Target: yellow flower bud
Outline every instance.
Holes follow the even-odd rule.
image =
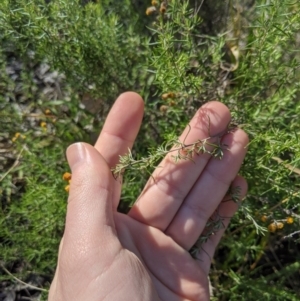
[[[284,227],[284,223],[280,222],[278,222],[277,225],[277,229],[282,229]]]
[[[269,223],[268,230],[268,231],[272,233],[276,232],[277,228],[277,226],[275,222],[274,222],[270,224]]]
[[[68,186],[65,186],[65,190],[68,194],[69,193],[70,187],[70,185],[66,185]]]
[[[14,142],[19,138],[21,134],[18,132],[16,133],[15,134],[13,138],[12,137],[12,142]]]
[[[72,177],[71,173],[67,172],[66,171],[63,175],[63,180],[68,181],[72,180],[71,179],[71,175]]]
[[[263,222],[266,222],[268,218],[266,215],[263,215],[261,218],[262,223]]]

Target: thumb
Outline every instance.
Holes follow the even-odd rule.
[[[67,157],[72,173],[72,178],[68,203],[64,239],[64,245],[70,245],[76,248],[93,248],[93,246],[97,246],[105,240],[117,235],[116,234],[112,209],[112,185],[113,178],[110,170],[106,162],[99,152],[93,146],[83,143],[77,143],[70,146],[67,150]]]

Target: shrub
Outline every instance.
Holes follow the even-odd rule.
[[[2,49],[1,70],[5,70],[12,57],[24,64],[18,78],[22,88],[22,97],[17,93],[18,83],[11,77],[2,72],[0,105],[3,110],[3,139],[13,138],[15,142],[6,144],[14,151],[19,165],[12,165],[14,161],[6,159],[1,183],[2,201],[0,240],[3,248],[3,261],[10,270],[26,279],[27,272],[52,275],[55,266],[57,247],[61,234],[65,209],[62,173],[68,169],[63,154],[65,147],[75,140],[91,141],[90,133],[98,130],[113,99],[124,90],[136,90],[142,94],[146,103],[145,121],[132,156],[137,159],[142,157],[159,158],[160,143],[167,144],[178,135],[199,106],[210,100],[217,99],[229,106],[233,117],[232,126],[242,127],[250,136],[249,152],[240,172],[249,182],[249,193],[234,218],[217,252],[210,276],[214,287],[214,300],[296,300],[299,295],[299,244],[299,162],[300,153],[298,116],[300,112],[299,98],[299,48],[300,6],[297,2],[272,0],[242,1],[227,1],[222,5],[217,1],[204,1],[203,7],[198,1],[169,1],[165,11],[157,10],[146,16],[147,5],[128,1],[114,3],[109,1],[81,3],[67,0],[39,1],[3,1],[0,5],[0,16]],[[63,75],[56,83],[61,87],[62,94],[49,100],[41,90],[40,83],[34,82],[33,70],[44,61]],[[129,170],[125,174],[122,207],[131,205],[155,163],[147,171],[141,167]],[[98,106],[97,113],[87,107],[94,100]],[[19,112],[23,100],[28,111]],[[216,23],[207,16],[216,16]],[[2,279],[10,278],[3,272]],[[22,134],[14,139],[16,131]],[[52,114],[45,114],[47,108]],[[81,104],[87,99],[85,107]]]

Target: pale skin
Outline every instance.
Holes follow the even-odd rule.
[[[221,142],[229,146],[221,160],[213,158],[208,154],[196,155],[193,162],[184,160],[177,163],[168,154],[150,178],[143,191],[130,211],[127,215],[117,212],[121,189],[121,181],[112,177],[111,168],[118,163],[119,155],[123,155],[132,147],[142,121],[144,106],[143,101],[139,95],[133,92],[127,92],[118,97],[107,118],[105,124],[94,147],[83,143],[77,143],[70,146],[67,151],[67,157],[72,173],[72,179],[68,203],[64,235],[60,245],[57,268],[50,290],[48,301],[155,301],[209,301],[209,291],[207,277],[215,250],[232,216],[238,208],[238,204],[232,201],[226,201],[226,193],[230,187],[240,187],[240,199],[246,195],[247,183],[242,177],[237,175],[246,153],[248,138],[244,131],[239,129],[224,135]],[[224,133],[230,121],[230,112],[226,106],[218,102],[209,102],[199,109],[179,139],[187,143]],[[216,232],[200,249],[196,260],[188,252],[203,231],[207,222],[216,210],[223,219],[224,228]]]

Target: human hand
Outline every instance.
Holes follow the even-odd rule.
[[[245,155],[248,141],[247,135],[240,129],[223,136],[222,142],[228,146],[221,160],[213,158],[207,153],[194,157],[193,161],[183,160],[175,163],[170,154],[160,163],[129,213],[125,215],[117,212],[121,189],[121,183],[112,176],[111,169],[118,163],[119,155],[124,155],[132,146],[139,129],[143,114],[143,101],[137,93],[127,92],[118,98],[109,114],[95,147],[82,143],[74,144],[67,149],[67,158],[73,174],[68,202],[65,230],[60,246],[57,269],[50,290],[48,301],[130,301],[152,300],[171,301],[204,301],[209,300],[208,275],[212,257],[230,219],[238,207],[238,203],[226,200],[226,194],[230,186],[240,188],[240,199],[246,194],[247,182],[237,174]],[[224,133],[230,121],[230,111],[220,102],[210,102],[201,107],[192,119],[180,138],[187,144],[211,135],[217,138],[217,134]],[[188,252],[205,230],[205,226],[216,211],[223,220],[224,227],[211,236],[201,247],[196,260]],[[209,116],[209,128],[206,124]]]

